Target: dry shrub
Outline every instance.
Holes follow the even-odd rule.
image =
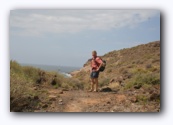
[[[137,74],[129,80],[125,87],[127,89],[128,89],[136,85],[141,85],[142,86],[146,84],[151,85],[161,84],[160,83],[160,75],[159,74],[149,73],[145,74],[147,73],[141,73]]]

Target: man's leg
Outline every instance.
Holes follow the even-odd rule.
[[[94,89],[94,80],[95,79],[91,78],[91,89],[88,91],[93,91]]]
[[[95,85],[95,90],[93,91],[98,91],[98,78],[96,78],[94,79]]]

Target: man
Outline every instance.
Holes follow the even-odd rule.
[[[98,92],[98,84],[99,70],[102,65],[103,62],[102,62],[101,58],[97,57],[97,53],[98,52],[94,51],[92,53],[91,67],[90,71],[91,75],[90,73],[91,83],[91,89],[88,91],[92,92],[90,91]]]

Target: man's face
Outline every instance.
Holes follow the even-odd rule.
[[[92,53],[92,57],[95,58],[96,56],[96,54],[94,53]]]

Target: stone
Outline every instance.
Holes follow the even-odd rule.
[[[38,100],[40,98],[38,96],[34,96],[34,100]]]
[[[134,96],[130,98],[130,100],[133,104],[134,103],[138,101],[136,97]]]
[[[63,102],[60,102],[57,104],[62,105],[63,105]]]
[[[121,85],[120,86],[124,87],[125,85],[125,83],[123,82],[119,84]]]
[[[153,93],[152,93],[150,97],[150,101],[152,101],[160,98],[160,93],[155,92]]]
[[[111,79],[109,83],[111,83],[115,81],[114,79]]]
[[[69,91],[69,89],[63,88],[62,91]]]
[[[63,94],[63,91],[60,91],[59,94]]]
[[[48,106],[49,105],[45,104],[41,107],[43,108],[47,108]]]
[[[49,101],[56,101],[56,98],[50,98]]]
[[[49,99],[50,97],[49,101],[56,101],[57,96],[53,95],[49,95]]]
[[[33,90],[37,90],[37,87],[33,87]]]
[[[112,89],[108,87],[104,87],[100,89],[100,92],[112,92]]]
[[[63,100],[61,99],[59,99],[59,102],[63,102]]]
[[[135,89],[139,89],[143,86],[139,85],[135,85],[134,87]]]
[[[107,101],[107,104],[111,104],[111,102],[109,101]]]

